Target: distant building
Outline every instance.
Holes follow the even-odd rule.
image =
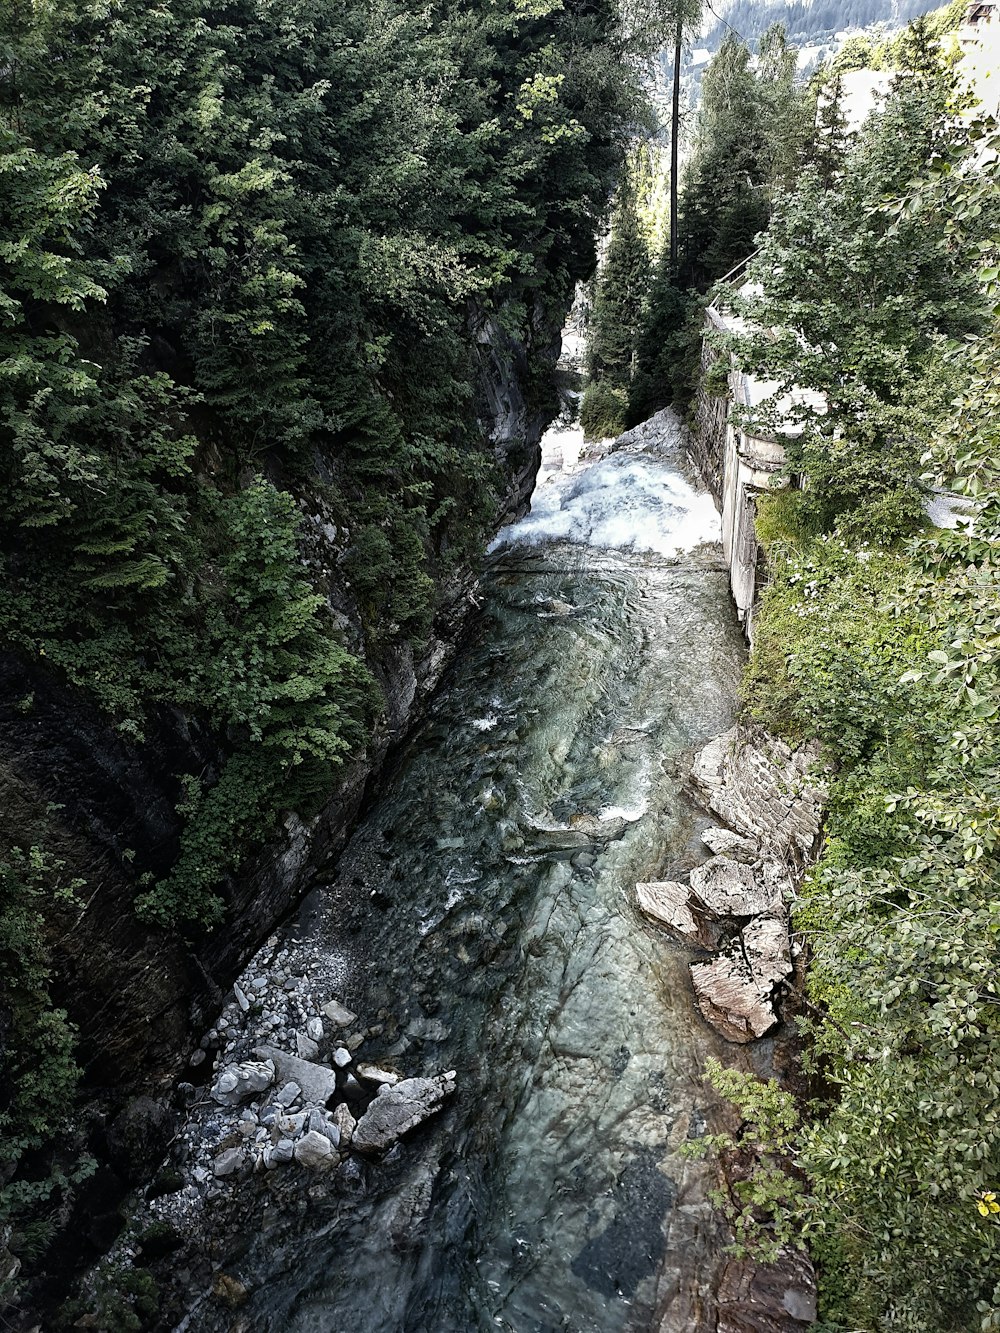
[[[957,34],[961,57],[961,68],[969,85],[986,113],[995,116],[1000,115],[1000,4],[995,0],[977,0],[969,4]]]

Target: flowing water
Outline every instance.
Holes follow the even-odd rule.
[[[683,870],[707,855],[697,835],[705,823],[682,790],[693,749],[731,724],[743,651],[715,541],[719,527],[709,498],[685,476],[680,427],[666,414],[641,443],[574,470],[549,465],[528,517],[500,534],[490,554],[476,626],[433,705],[338,865],[335,879],[311,893],[289,935],[289,947],[319,948],[350,1007],[385,1025],[362,1055],[394,1062],[409,1075],[456,1069],[459,1090],[445,1112],[372,1166],[351,1165],[289,1204],[262,1196],[227,1264],[252,1290],[235,1326],[201,1307],[187,1325],[294,1333],[463,1333],[494,1328],[526,1333],[599,1333],[696,1328],[699,1302],[717,1267],[720,1244],[705,1196],[706,1168],[677,1151],[703,1129],[712,1108],[699,1071],[719,1042],[692,1008],[685,952],[638,916],[634,882]]]

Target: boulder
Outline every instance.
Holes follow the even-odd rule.
[[[294,1144],[294,1159],[302,1165],[314,1169],[331,1166],[338,1162],[339,1158],[330,1139],[317,1131],[311,1130]]]
[[[400,1138],[439,1110],[445,1097],[452,1093],[455,1087],[455,1074],[451,1072],[434,1078],[418,1078],[404,1079],[392,1087],[384,1086],[357,1122],[352,1138],[352,1148],[361,1153],[381,1152],[390,1147]]]
[[[213,1165],[214,1175],[218,1178],[223,1178],[233,1174],[239,1169],[243,1161],[243,1150],[239,1147],[231,1147],[218,1155],[215,1159]]]
[[[763,991],[741,951],[721,955],[710,961],[694,963],[690,968],[697,1002],[703,1015],[727,1040],[744,1044],[763,1036],[775,1026],[778,1020],[769,995],[770,988]]]
[[[678,881],[638,882],[636,888],[638,906],[649,917],[665,926],[686,943],[697,945],[702,942],[701,930],[689,904],[690,890],[688,886]]]
[[[332,1118],[334,1126],[340,1131],[340,1146],[347,1149],[351,1144],[353,1135],[357,1122],[346,1103],[340,1103],[335,1107]]]
[[[726,762],[736,743],[739,729],[734,727],[712,739],[696,754],[691,768],[690,775],[693,782],[709,800],[722,789],[725,783]]]
[[[691,871],[690,878],[691,889],[707,910],[717,916],[751,916],[773,910],[776,905],[780,906],[780,900],[775,904],[775,890],[773,885],[759,881],[752,868],[725,856],[716,856]]]
[[[341,1131],[337,1123],[324,1112],[314,1107],[309,1113],[308,1120],[308,1130],[312,1133],[318,1133],[327,1139],[335,1148],[340,1146],[341,1140]]]
[[[753,841],[729,829],[717,826],[710,826],[701,832],[702,841],[707,845],[712,853],[731,857],[737,860],[751,862],[757,859],[758,849]]]
[[[293,1081],[287,1081],[275,1095],[275,1102],[281,1106],[287,1108],[293,1105],[295,1101],[299,1099],[302,1091],[300,1085]]]
[[[314,1061],[319,1052],[319,1047],[316,1041],[300,1032],[296,1032],[295,1036],[296,1046],[296,1054],[301,1058],[310,1061]]]
[[[770,994],[776,984],[791,975],[793,968],[788,926],[785,920],[773,917],[757,917],[747,924],[742,931],[740,937],[744,954],[756,984],[762,993]]]
[[[293,1082],[298,1085],[304,1102],[314,1104],[325,1104],[333,1095],[336,1088],[336,1076],[333,1070],[326,1066],[311,1062],[269,1046],[262,1046],[255,1050],[256,1056],[273,1062],[277,1078],[287,1082]]]
[[[335,1000],[332,1000],[323,1006],[321,1011],[336,1027],[348,1027],[357,1020],[357,1015]]]
[[[211,1091],[212,1099],[222,1105],[233,1107],[265,1090],[274,1083],[276,1075],[275,1063],[269,1058],[263,1057],[258,1061],[246,1061],[225,1067],[220,1073]]]

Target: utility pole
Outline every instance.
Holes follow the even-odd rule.
[[[671,129],[670,208],[670,261],[672,273],[676,274],[678,265],[678,206],[679,184],[678,176],[679,160],[680,85],[683,38],[683,23],[681,13],[678,12],[675,29]]]

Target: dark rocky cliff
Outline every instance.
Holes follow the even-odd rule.
[[[79,902],[59,908],[49,927],[57,965],[53,992],[80,1030],[80,1052],[90,1086],[114,1086],[117,1097],[175,1075],[187,1053],[189,1035],[203,1027],[225,990],[251,953],[295,900],[317,867],[338,851],[394,741],[404,734],[421,702],[433,689],[461,632],[476,575],[463,567],[440,590],[440,603],[429,639],[419,651],[398,636],[366,656],[386,700],[384,714],[365,752],[344,769],[339,783],[308,823],[288,814],[281,832],[228,887],[226,923],[207,936],[190,940],[145,926],[136,917],[133,904],[142,875],[162,876],[175,858],[180,834],[178,772],[217,773],[220,755],[216,739],[179,712],[161,712],[142,744],[132,744],[115,730],[112,720],[80,692],[65,688],[44,666],[10,655],[0,656],[0,793],[13,824],[45,843],[65,864],[65,873],[87,881]],[[477,414],[501,464],[507,487],[499,519],[524,511],[540,458],[539,441],[551,410],[551,373],[559,348],[557,322],[539,315],[533,324],[534,347],[515,342],[497,326],[481,322],[474,330],[480,397]],[[345,537],[330,520],[321,497],[304,486],[297,493],[304,521],[303,555],[316,586],[324,590],[340,625],[363,653],[362,631],[339,565]]]

